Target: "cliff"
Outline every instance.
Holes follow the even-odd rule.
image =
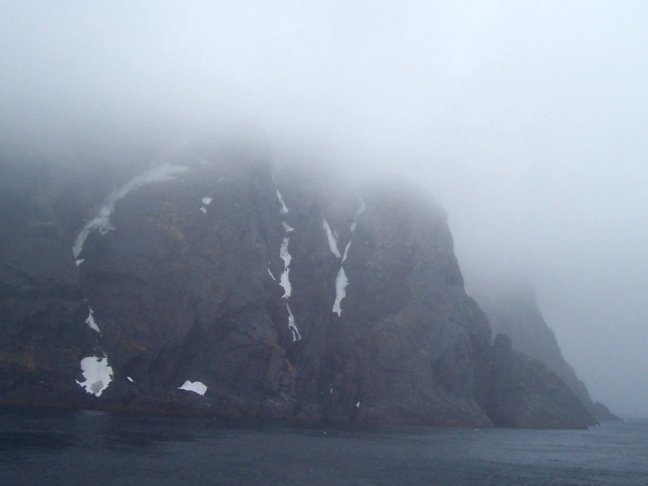
[[[486,409],[496,426],[535,428],[553,428],[586,427],[592,424],[591,415],[575,394],[571,390],[556,374],[547,371],[544,365],[538,361],[513,351],[510,340],[506,335],[498,334],[495,339],[493,356],[489,369],[492,374],[489,381],[492,388],[489,400],[486,405]]]
[[[504,334],[510,338],[513,349],[542,363],[550,370],[561,378],[577,396],[585,408],[599,421],[608,421],[621,420],[609,411],[605,405],[593,402],[585,385],[578,377],[570,364],[565,360],[555,335],[544,319],[538,307],[533,289],[527,284],[518,282],[485,285],[477,295],[478,301],[487,314],[494,332]]]
[[[311,421],[472,426],[583,427],[595,422],[550,372],[533,365],[506,346],[492,345],[488,319],[465,291],[444,212],[425,195],[399,184],[371,184],[355,189],[338,179],[276,170],[258,158],[218,154],[207,157],[186,154],[171,162],[139,171],[102,171],[88,182],[88,175],[40,167],[23,177],[23,166],[16,164],[3,192],[0,325],[0,404],[56,405],[165,413],[195,413],[244,418],[257,417]],[[516,383],[526,376],[513,401],[507,383]]]

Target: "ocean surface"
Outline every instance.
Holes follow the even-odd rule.
[[[634,422],[608,424],[583,431],[546,431],[491,429],[486,430],[409,427],[366,429],[301,427],[272,424],[242,425],[201,418],[168,418],[79,411],[0,409],[0,484],[93,485],[109,484],[142,485],[190,484],[301,485],[413,485],[524,485],[556,484],[583,485],[648,485],[648,423]]]

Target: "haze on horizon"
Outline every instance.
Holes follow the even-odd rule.
[[[208,133],[255,133],[279,153],[314,154],[303,163],[329,164],[358,178],[368,173],[399,173],[428,189],[447,210],[468,292],[479,281],[512,275],[533,284],[544,316],[555,332],[566,357],[589,388],[592,396],[623,416],[648,416],[648,246],[648,37],[648,4],[640,1],[402,1],[235,1],[49,2],[0,0],[0,157],[51,160],[87,156],[92,146],[161,155]]]

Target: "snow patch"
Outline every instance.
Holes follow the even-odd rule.
[[[281,205],[280,212],[282,215],[286,215],[289,211],[285,204],[281,194],[279,190],[276,191],[276,192],[278,200],[279,201]]]
[[[333,231],[331,229],[326,219],[323,219],[323,227],[325,231],[328,243],[329,249],[338,260],[341,256],[338,247],[337,238],[337,234]]]
[[[77,384],[84,388],[87,393],[100,397],[103,391],[107,389],[113,378],[113,371],[108,362],[108,358],[105,356],[101,358],[95,356],[83,358],[80,363],[81,369],[85,381],[81,382],[76,380]]]
[[[131,383],[135,383],[133,379],[129,376],[126,377],[129,382]]]
[[[282,225],[285,231],[285,232],[289,233],[295,230],[294,229],[294,228],[289,225],[285,222],[282,222]]]
[[[357,407],[355,408],[359,408],[360,407],[360,403],[362,402],[358,401],[355,406]]]
[[[286,301],[286,308],[288,312],[289,320],[289,328],[292,333],[293,341],[294,342],[298,341],[302,339],[298,329],[295,324],[295,321],[294,316],[288,303]]]
[[[151,183],[169,181],[175,179],[177,175],[188,170],[188,167],[179,166],[170,164],[164,164],[149,170],[138,176],[136,176],[110,195],[100,208],[98,214],[89,222],[85,226],[78,234],[72,249],[73,255],[76,260],[83,251],[84,244],[91,232],[97,230],[101,235],[105,235],[110,231],[115,229],[112,225],[110,219],[117,202],[124,198],[131,192],[143,186]]]
[[[186,380],[182,386],[177,388],[181,390],[193,392],[202,396],[207,392],[207,386],[203,383],[199,381],[193,382]]]
[[[101,331],[94,317],[94,312],[90,307],[89,310],[89,314],[85,321],[88,326],[92,329],[99,333],[101,333]]]
[[[267,271],[268,273],[271,278],[276,282],[276,278],[275,277],[271,271],[269,267],[268,266]]]
[[[75,264],[77,267],[81,265],[85,260],[86,259],[76,259],[75,262]]]
[[[286,299],[290,297],[292,291],[291,284],[289,279],[290,265],[292,258],[288,250],[289,238],[285,237],[282,242],[280,250],[280,257],[284,263],[284,270],[280,278],[280,285],[284,290],[284,294],[282,298]]]
[[[203,204],[203,206],[199,210],[206,214],[207,212],[207,206],[209,206],[213,200],[212,197],[206,196],[202,198],[201,201]]]
[[[336,296],[332,311],[334,313],[335,313],[340,317],[342,312],[341,305],[342,300],[346,297],[346,288],[349,283],[343,267],[341,266],[336,278]]]

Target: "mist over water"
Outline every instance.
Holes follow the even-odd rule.
[[[0,160],[50,161],[68,167],[117,161],[121,164],[163,162],[171,153],[198,139],[252,141],[275,162],[296,161],[308,168],[345,173],[356,180],[396,173],[428,189],[447,211],[468,291],[486,282],[513,275],[533,285],[546,320],[554,330],[567,358],[593,394],[621,415],[648,416],[648,356],[644,351],[648,336],[648,197],[648,92],[648,5],[639,1],[542,2],[522,1],[447,2],[388,1],[268,2],[72,2],[1,1],[0,18]]]

